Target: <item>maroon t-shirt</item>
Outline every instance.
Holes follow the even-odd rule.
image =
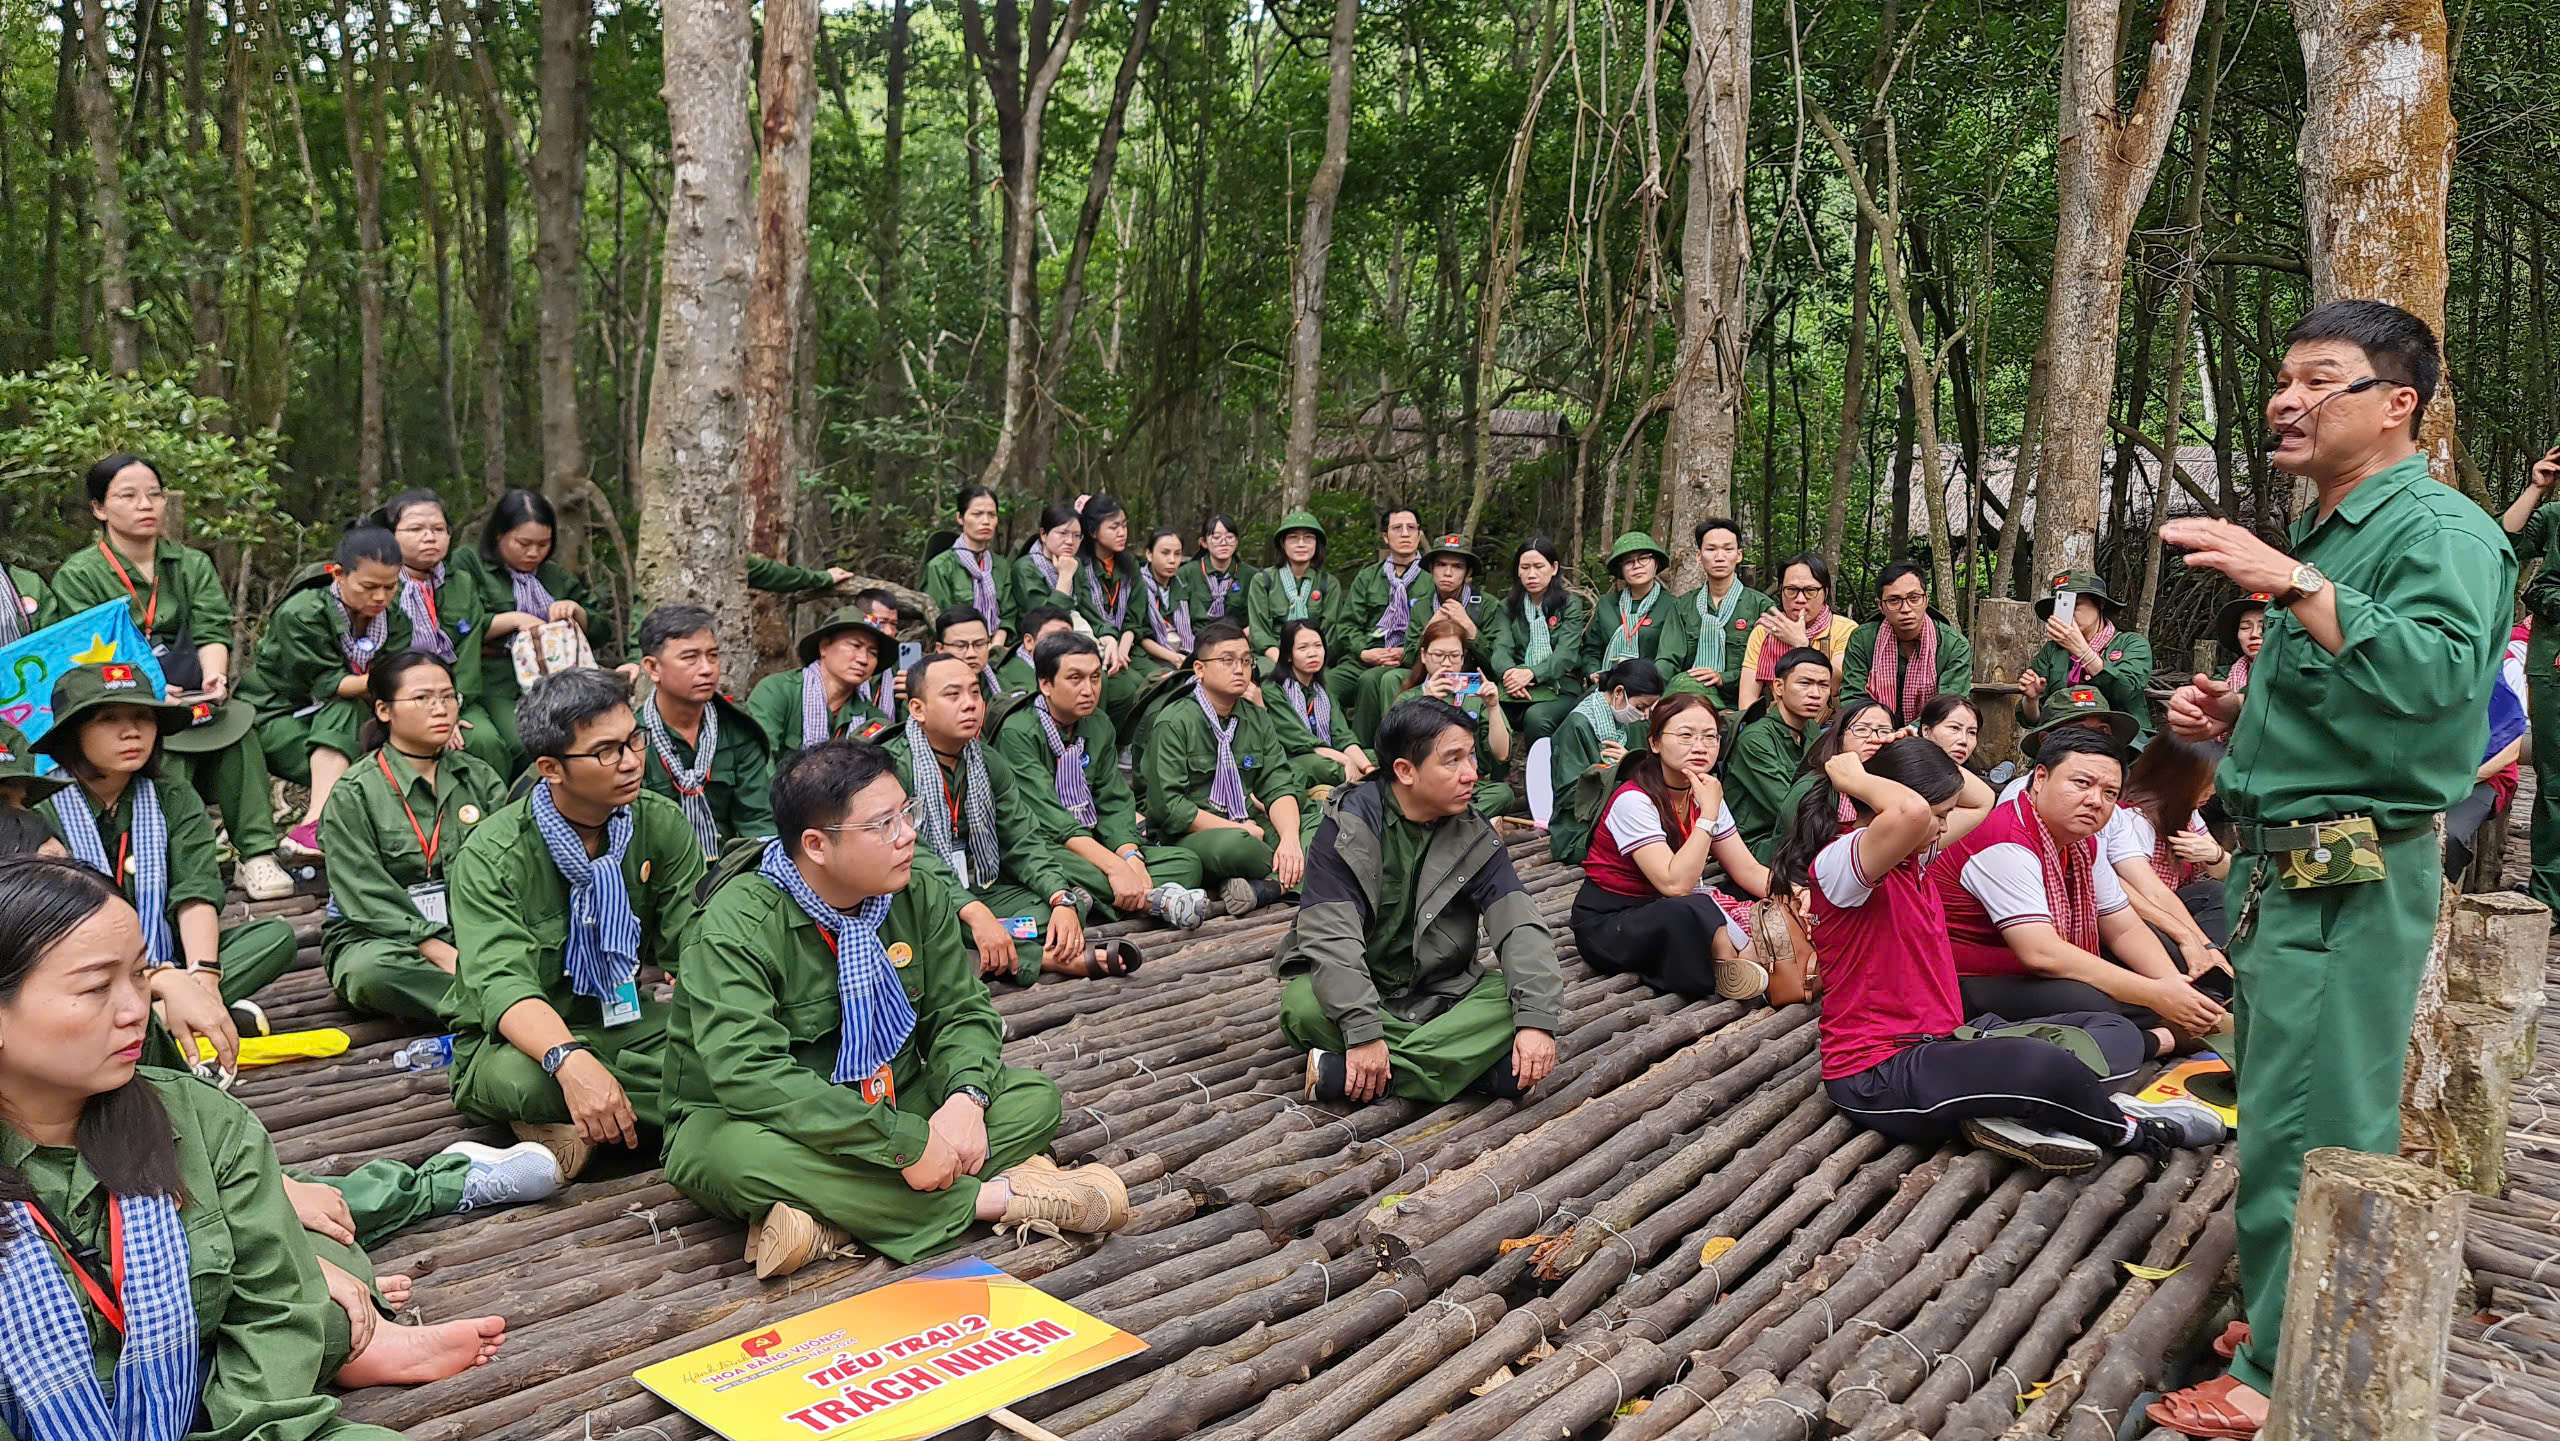
[[[1927,873],[1927,854],[1913,854],[1878,877],[1869,876],[1856,855],[1865,830],[1844,833],[1817,856],[1813,869],[1813,938],[1822,984],[1819,1019],[1822,1078],[1830,1080],[1854,1076],[1889,1058],[1916,1037],[1950,1035],[1964,1020],[1939,892]]]

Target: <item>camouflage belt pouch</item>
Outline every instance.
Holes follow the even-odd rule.
[[[2292,891],[2376,882],[2385,878],[2386,869],[2377,830],[2371,816],[2355,815],[2316,823],[2316,839],[2309,848],[2282,851],[2266,858],[2275,866],[2280,885]]]

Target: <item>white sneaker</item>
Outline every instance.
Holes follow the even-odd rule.
[[[234,880],[248,896],[257,900],[277,900],[292,893],[294,881],[271,854],[242,859],[235,868]]]
[[[1150,892],[1150,911],[1169,925],[1181,929],[1194,929],[1205,922],[1208,902],[1204,892],[1167,883]]]
[[[471,1163],[456,1214],[479,1209],[523,1204],[551,1197],[566,1185],[559,1160],[552,1150],[539,1142],[527,1141],[503,1148],[467,1141],[454,1143],[439,1154],[463,1154]]]
[[[2184,1148],[2202,1148],[2218,1144],[2229,1137],[2229,1130],[2218,1113],[2202,1102],[2188,1097],[2177,1097],[2149,1100],[2130,1094],[2116,1094],[2113,1099],[2121,1111],[2138,1121],[2147,1118],[2163,1122],[2175,1134],[2177,1144]]]
[[[2013,1117],[1967,1117],[1959,1125],[1964,1138],[1977,1147],[2017,1159],[2041,1171],[2069,1176],[2094,1169],[2104,1160],[2104,1152],[2093,1142],[2061,1132],[2040,1128]]]

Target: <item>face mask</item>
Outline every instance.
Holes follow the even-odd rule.
[[[1622,707],[1618,706],[1611,706],[1612,716],[1621,726],[1634,726],[1643,722],[1646,717],[1643,711],[1632,705]]]

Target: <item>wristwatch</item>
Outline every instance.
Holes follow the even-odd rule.
[[[2301,601],[2317,595],[2329,585],[2326,578],[2317,568],[2307,563],[2297,563],[2292,570],[2288,588],[2276,597],[2277,604],[2288,608]]]
[[[540,1059],[540,1065],[545,1074],[555,1076],[570,1057],[577,1053],[590,1050],[585,1043],[574,1040],[549,1049]]]
[[[983,1111],[991,1104],[991,1097],[988,1090],[973,1084],[956,1087],[952,1093],[956,1096],[964,1097],[973,1102]]]

